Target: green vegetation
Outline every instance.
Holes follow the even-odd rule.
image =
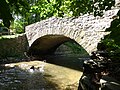
[[[17,51],[16,53],[16,48],[14,48],[13,44],[9,43],[12,41],[16,42],[15,41],[15,39],[13,38],[4,38],[0,39],[0,46],[2,46],[2,48],[0,48],[0,53],[1,51],[0,56],[0,58],[15,57],[19,57],[19,55]],[[11,46],[9,49],[9,45]],[[6,44],[6,45],[3,44],[7,43]],[[11,44],[12,45],[10,45],[10,44]]]
[[[115,0],[0,0],[0,19],[3,21],[0,21],[0,27],[4,26],[11,29],[12,30],[16,33],[23,33],[24,31],[25,26],[36,22],[53,16],[60,17],[75,17],[88,13],[93,13],[94,15],[95,16],[100,15],[98,16],[102,16],[104,11],[109,10],[114,6],[115,2]],[[120,36],[120,12],[119,10],[118,17],[118,18],[114,20],[111,24],[111,27],[106,30],[112,33],[109,34],[109,35],[104,38],[101,42],[104,43],[104,47],[105,46],[107,51],[110,52],[119,52],[120,50],[120,44],[119,40]],[[69,46],[73,48],[70,44]],[[76,51],[75,47],[74,50]]]
[[[78,54],[82,55],[87,56],[88,54],[83,47],[74,42],[67,42],[63,44],[67,46],[68,46],[74,54]]]
[[[120,40],[119,42],[120,36],[120,10],[117,15],[118,15],[116,19],[112,21],[110,28],[108,28],[107,27],[106,32],[110,32],[111,33],[107,35],[103,38],[105,39],[102,39],[100,44],[98,44],[98,50],[108,51],[106,52],[110,53],[108,55],[110,59],[114,62],[120,63],[120,59],[119,61],[120,57]]]
[[[22,39],[23,38],[23,34],[18,34],[16,35],[4,35],[0,36],[0,44],[1,48],[0,49],[0,59],[3,58],[4,59],[5,57],[5,59],[10,57],[19,58],[23,58],[24,56],[24,52],[26,49],[27,44],[25,43],[28,43],[24,41],[26,40]],[[1,63],[1,59],[0,61]]]
[[[2,19],[4,26],[8,27],[9,29],[10,24],[13,20],[13,17],[16,15],[20,15],[18,14],[25,15],[29,7],[28,2],[27,4],[26,0],[13,0],[15,1],[11,0],[0,0],[0,19]]]
[[[15,38],[23,34],[17,34],[15,35],[4,35],[0,36],[0,40],[3,39],[8,39]]]
[[[79,16],[86,13],[94,13],[95,16],[99,15],[100,17],[103,13],[103,11],[111,9],[112,5],[113,7],[115,3],[115,0],[13,0],[0,0],[0,19],[2,20],[1,24],[9,28],[10,27],[16,33],[22,33],[24,32],[24,28],[25,26],[36,22],[53,16],[62,17],[68,17]]]

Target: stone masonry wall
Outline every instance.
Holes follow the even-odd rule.
[[[98,43],[107,33],[103,32],[107,29],[105,28],[109,28],[112,21],[113,21],[113,17],[116,16],[119,9],[116,9],[118,8],[112,10],[106,11],[102,17],[96,16],[98,17],[94,17],[91,13],[91,15],[87,14],[80,16],[76,18],[62,18],[52,17],[48,19],[32,24],[28,26],[26,26],[26,34],[28,41],[30,47],[34,41],[39,38],[45,35],[50,35],[48,34],[57,35],[62,35],[70,38],[74,40],[79,44],[89,53],[92,53],[90,52],[95,51]]]
[[[22,35],[18,36],[14,38],[4,38],[0,39],[0,58],[4,58],[15,57],[23,57],[24,55],[25,50],[26,52],[27,47],[27,43],[26,36],[25,35]]]

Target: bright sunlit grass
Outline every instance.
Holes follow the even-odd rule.
[[[23,35],[21,34],[17,34],[13,35],[2,35],[1,34],[0,39],[7,38],[13,38]]]

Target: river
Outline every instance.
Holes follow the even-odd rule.
[[[50,57],[43,61],[45,61],[45,62],[37,60],[29,61],[24,61],[16,63],[12,63],[6,64],[0,66],[0,90],[77,90],[79,79],[82,74],[82,68],[81,66],[83,62],[86,58],[81,57],[69,56],[48,56]],[[42,73],[38,68],[40,68],[42,64],[43,66],[44,64],[43,71]],[[33,65],[35,68],[36,69],[32,72],[31,73],[30,69]]]

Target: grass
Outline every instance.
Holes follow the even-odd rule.
[[[5,39],[9,38],[7,39],[11,38],[15,38],[22,35],[23,34],[17,34],[13,35],[2,35],[1,34],[0,39],[7,38]]]

